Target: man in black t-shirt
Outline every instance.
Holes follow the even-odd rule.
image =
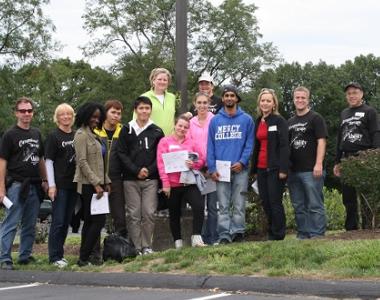
[[[304,87],[298,87],[294,90],[293,99],[296,110],[295,116],[288,120],[289,130],[290,152],[290,171],[288,181],[290,195],[295,212],[295,216],[297,227],[297,239],[306,239],[325,235],[326,221],[323,193],[324,178],[325,174],[324,165],[324,160],[326,148],[327,128],[324,120],[320,114],[310,110],[309,103],[310,93],[308,89]]]
[[[15,115],[17,119],[17,124],[6,131],[2,139],[0,150],[0,203],[2,203],[6,197],[12,202],[12,206],[6,210],[6,215],[0,230],[0,264],[0,269],[12,270],[13,268],[11,253],[13,243],[16,233],[18,224],[21,220],[21,228],[19,254],[19,264],[27,264],[35,260],[31,255],[35,236],[35,226],[39,211],[41,194],[41,181],[45,192],[47,189],[45,163],[43,157],[43,146],[40,132],[38,129],[31,127],[34,109],[31,99],[23,97],[16,101],[15,110]]]
[[[219,97],[213,94],[214,88],[213,79],[211,75],[207,72],[204,72],[200,77],[198,80],[198,88],[199,92],[204,93],[208,95],[210,99],[210,101],[208,109],[211,113],[216,114],[217,114],[219,110],[223,107],[222,99]],[[197,112],[194,105],[193,104],[190,110],[193,116],[197,115]]]
[[[353,82],[348,84],[345,88],[346,97],[349,107],[343,110],[340,117],[340,125],[337,138],[337,146],[334,170],[334,175],[340,177],[340,168],[339,164],[342,158],[356,155],[358,151],[380,147],[380,132],[378,115],[375,109],[367,105],[363,101],[363,89],[360,84]],[[358,222],[358,209],[357,194],[355,188],[342,184],[342,193],[343,203],[346,209],[346,219],[345,226],[346,230],[354,230],[359,229]],[[371,221],[370,210],[362,197],[360,197],[361,201],[361,206],[362,228],[371,228]]]

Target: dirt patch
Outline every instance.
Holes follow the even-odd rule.
[[[347,231],[334,234],[326,236],[325,239],[330,240],[352,240],[373,239],[380,239],[380,229],[376,229],[374,230],[359,230]]]
[[[80,245],[65,245],[64,247],[64,251],[65,255],[71,255],[75,256],[79,255],[79,253]],[[48,255],[48,245],[47,243],[41,244],[37,244],[35,243],[33,247],[33,252],[39,254],[44,254]],[[14,244],[12,248],[13,251],[18,251],[18,247],[20,247],[16,244]]]

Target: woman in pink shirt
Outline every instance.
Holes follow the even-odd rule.
[[[197,113],[190,121],[190,127],[187,135],[195,141],[196,152],[200,153],[200,157],[206,161],[207,157],[207,144],[209,123],[214,116],[209,110],[210,99],[207,94],[201,92],[196,94],[193,103]],[[216,191],[205,194],[207,202],[207,220],[202,232],[202,237],[204,242],[210,245],[212,245],[218,241],[217,224],[218,213],[217,206],[217,198]],[[207,179],[211,181],[211,177]]]
[[[204,246],[201,234],[204,216],[204,202],[200,192],[196,184],[187,185],[180,183],[180,172],[170,173],[165,173],[165,168],[162,155],[169,152],[182,151],[186,150],[190,152],[196,152],[195,146],[192,139],[187,134],[189,127],[189,120],[185,115],[181,115],[175,120],[174,134],[161,139],[158,145],[157,154],[157,165],[160,177],[163,187],[163,191],[168,198],[168,203],[170,223],[170,227],[175,244],[176,249],[183,247],[183,242],[181,236],[181,227],[180,223],[181,211],[181,202],[185,201],[189,203],[192,209],[193,215],[193,234],[191,238],[192,247]],[[198,170],[202,168],[204,164],[204,158],[200,155],[197,161],[186,160],[186,163],[189,169],[194,169]]]

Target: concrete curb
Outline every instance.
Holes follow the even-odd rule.
[[[29,271],[0,271],[0,282],[11,282],[26,283],[37,282],[53,284],[93,286],[111,286],[130,287],[176,289],[213,289],[217,288],[226,291],[243,291],[276,294],[289,294],[308,295],[343,298],[359,298],[374,299],[380,296],[380,281],[331,281],[276,278],[251,277],[247,276],[208,276],[186,275],[155,274],[139,273],[92,273],[59,271],[55,272]]]

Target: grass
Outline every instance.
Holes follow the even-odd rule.
[[[123,262],[121,271],[132,272],[158,272],[182,274],[197,274],[204,275],[209,274],[228,275],[285,276],[306,278],[343,279],[351,278],[370,279],[380,279],[380,240],[358,240],[354,241],[336,240],[310,240],[298,241],[291,237],[283,241],[271,242],[249,242],[238,244],[200,248],[185,248],[179,251],[173,249],[147,256],[142,256],[135,259],[128,259]],[[75,264],[77,256],[67,256],[71,265],[63,270],[78,271],[109,272],[115,269],[119,271],[121,265],[115,262],[108,262],[98,268],[94,266],[82,268],[78,268]],[[16,266],[20,269],[53,271],[58,269],[48,263],[47,255],[35,255],[39,263],[26,266]],[[75,238],[67,243],[76,243]]]

